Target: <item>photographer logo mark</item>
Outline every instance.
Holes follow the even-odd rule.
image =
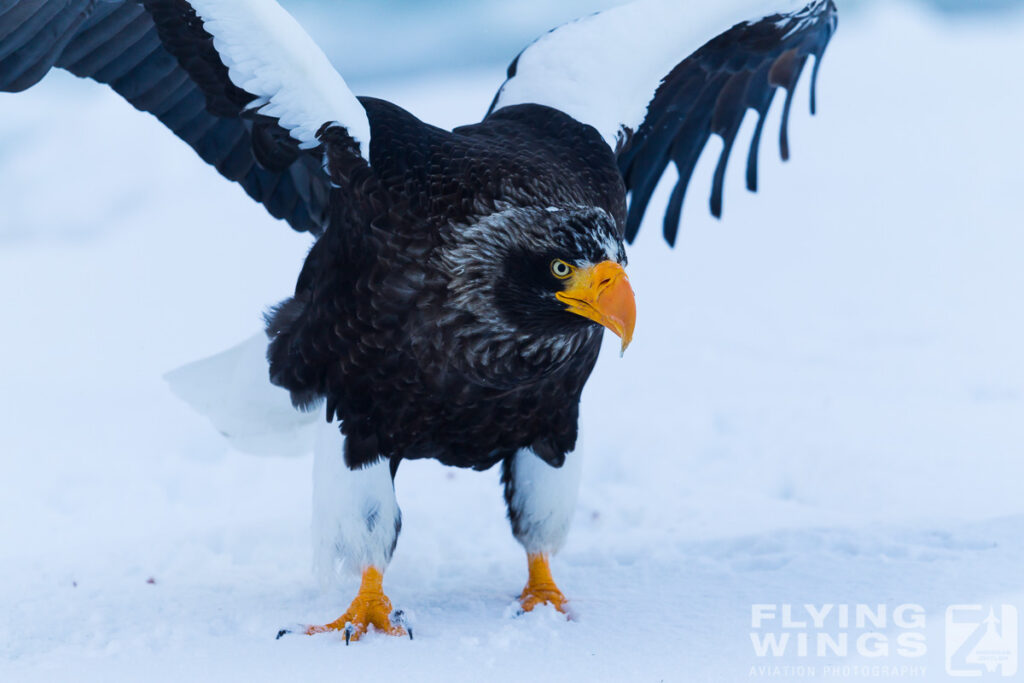
[[[987,607],[980,605],[953,605],[946,609],[946,672],[953,677],[1011,677],[1017,673],[1019,641],[1018,628],[1018,612],[1014,606],[1006,605]]]

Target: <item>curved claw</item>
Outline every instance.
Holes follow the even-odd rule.
[[[397,609],[391,613],[390,618],[391,624],[399,628],[404,628],[407,632],[410,640],[413,640],[413,630],[411,625],[409,622],[403,609]]]

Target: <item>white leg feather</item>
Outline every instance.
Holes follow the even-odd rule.
[[[351,470],[344,464],[343,453],[344,437],[340,434],[337,423],[325,423],[318,431],[314,449],[313,526],[314,564],[319,580],[325,588],[334,584],[343,572],[358,575],[367,567],[373,566],[382,571],[388,566],[401,526],[401,514],[396,500],[389,462],[385,460],[358,470]]]
[[[577,501],[582,462],[582,455],[579,449],[567,455],[564,464],[559,468],[551,467],[529,449],[522,449],[506,464],[505,477],[505,496],[514,535],[529,553],[554,554],[563,546],[568,534]]]

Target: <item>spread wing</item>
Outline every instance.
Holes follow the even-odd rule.
[[[754,192],[757,186],[757,155],[766,115],[778,87],[786,91],[780,142],[782,157],[789,158],[787,124],[793,93],[808,58],[814,57],[812,80],[816,81],[820,61],[838,22],[834,0],[739,0],[641,0],[567,24],[546,34],[521,53],[509,67],[508,77],[492,103],[491,112],[509,105],[531,102],[558,108],[582,122],[594,126],[615,152],[630,198],[625,238],[632,242],[655,188],[670,160],[677,167],[680,177],[671,195],[664,219],[664,236],[674,245],[686,189],[697,161],[711,134],[718,134],[725,142],[714,176],[710,207],[716,218],[721,215],[725,168],[746,110],[753,109],[759,116],[747,160],[747,187]],[[815,86],[812,82],[811,108],[814,113]]]
[[[365,112],[319,48],[290,15],[272,0],[0,0],[0,91],[18,92],[38,82],[53,66],[107,84],[137,108],[154,115],[229,180],[236,181],[274,216],[287,220],[294,229],[320,233],[326,224],[330,183],[323,169],[317,134],[325,123],[344,129],[365,158],[371,136]]]

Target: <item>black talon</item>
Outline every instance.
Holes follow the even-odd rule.
[[[405,615],[404,610],[399,609],[392,612],[389,616],[389,620],[393,626],[405,628],[410,639],[413,640],[413,629],[407,622]]]
[[[288,629],[282,629],[280,630],[279,630],[275,638],[275,640],[279,640],[283,635],[292,633],[292,631]]]
[[[354,628],[350,621],[344,626],[345,642],[347,647],[350,643],[351,638],[354,633]]]

